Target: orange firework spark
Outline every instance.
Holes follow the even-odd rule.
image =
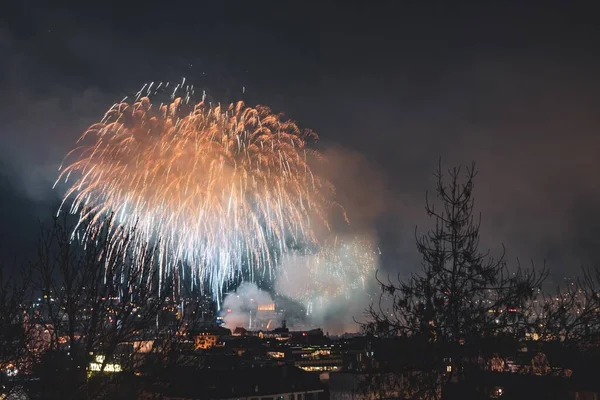
[[[219,296],[224,283],[247,268],[251,279],[258,272],[271,271],[273,264],[273,249],[278,254],[284,253],[289,244],[315,241],[311,221],[326,221],[326,206],[332,204],[327,200],[333,189],[328,182],[313,175],[307,160],[310,155],[320,155],[306,148],[307,142],[317,140],[316,133],[300,130],[296,124],[273,113],[266,106],[248,107],[240,102],[225,107],[209,105],[203,101],[185,110],[190,97],[174,98],[169,104],[153,105],[149,98],[140,96],[136,101],[115,104],[106,114],[102,121],[91,126],[79,139],[80,145],[68,154],[58,180],[71,182],[60,209],[68,199],[72,201],[70,212],[79,215],[81,221],[87,221],[88,233],[103,223],[103,215],[112,214],[119,226],[135,227],[135,243],[140,246],[149,241],[159,239],[161,277],[176,273],[180,265],[189,266],[192,280],[209,281],[214,294]]]

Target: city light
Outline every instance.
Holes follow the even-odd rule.
[[[89,370],[95,372],[104,372],[109,373],[122,372],[122,368],[120,364],[112,363],[106,363],[103,370],[102,367],[105,360],[105,356],[101,355],[97,355],[95,358],[95,362],[91,362],[89,366]]]
[[[275,309],[275,305],[274,303],[270,303],[270,304],[263,305],[259,305],[258,307],[258,311],[274,311]]]

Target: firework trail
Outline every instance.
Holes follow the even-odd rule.
[[[336,238],[326,243],[316,251],[312,252],[306,250],[287,253],[283,258],[276,282],[276,291],[304,304],[307,309],[307,315],[316,312],[315,307],[320,308],[327,307],[331,302],[339,300],[348,300],[359,292],[365,293],[374,278],[378,262],[379,250],[372,246],[371,242],[363,238],[354,238],[346,240]]]
[[[326,224],[326,207],[333,204],[328,199],[334,190],[328,182],[312,174],[307,158],[320,155],[306,148],[307,143],[317,140],[317,134],[300,130],[296,124],[262,106],[249,107],[240,102],[223,107],[202,101],[196,104],[190,103],[189,86],[185,95],[174,97],[181,85],[176,87],[169,102],[155,106],[149,98],[151,85],[132,102],[124,101],[112,106],[101,121],[89,127],[78,140],[79,146],[67,154],[57,182],[63,180],[69,184],[61,209],[71,200],[70,212],[79,215],[80,221],[90,233],[111,214],[116,225],[135,229],[134,245],[141,246],[149,241],[159,243],[159,264],[161,280],[188,271],[192,282],[208,283],[214,296],[219,297],[225,282],[241,275],[253,281],[256,274],[270,274],[277,257],[286,252],[289,246],[314,242],[313,224],[320,221]]]

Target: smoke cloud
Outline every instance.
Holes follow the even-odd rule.
[[[269,293],[258,288],[255,283],[243,282],[236,291],[227,295],[224,300],[222,309],[223,313],[224,326],[233,331],[238,327],[242,327],[246,328],[251,327],[251,312],[256,310],[258,305],[267,305],[273,303],[273,299]]]
[[[375,274],[379,261],[379,252],[371,237],[336,237],[333,242],[325,242],[322,247],[313,253],[305,252],[293,252],[285,256],[277,267],[273,284],[275,296],[259,288],[255,283],[243,282],[236,291],[226,295],[221,310],[225,327],[234,330],[237,326],[255,330],[264,329],[273,329],[286,320],[288,327],[293,330],[320,328],[330,334],[338,334],[359,332],[360,326],[356,321],[361,321],[365,311],[372,301],[377,289]],[[269,309],[261,311],[261,307],[273,305],[273,310]]]
[[[306,320],[309,325],[320,327],[331,334],[356,333],[360,328],[356,321],[361,319],[373,298],[376,288],[375,272],[378,268],[379,254],[371,239],[364,237],[338,237],[331,243],[325,243],[321,249],[314,254],[291,254],[285,257],[278,267],[275,288],[276,292],[303,304],[306,309]]]

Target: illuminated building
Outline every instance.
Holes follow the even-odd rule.
[[[206,327],[192,333],[194,340],[194,348],[197,350],[205,350],[220,345],[219,339],[223,336],[231,335],[231,330],[217,326],[213,327]]]
[[[280,318],[280,314],[276,310],[275,303],[256,304],[251,300],[253,306],[249,307],[249,324],[248,329],[253,330],[266,330],[271,329],[273,324],[277,323],[278,319]]]
[[[309,372],[326,372],[337,371],[341,369],[343,365],[343,361],[342,358],[325,358],[321,359],[310,359],[300,360],[294,361],[294,366]]]
[[[275,311],[275,305],[274,303],[270,303],[268,304],[258,305],[257,307],[257,311]]]
[[[98,372],[111,373],[122,372],[122,368],[120,364],[114,363],[105,363],[105,356],[101,355],[97,355],[94,360],[94,362],[89,363],[89,372]],[[104,363],[104,368],[102,367]]]
[[[133,341],[133,347],[137,353],[148,353],[152,351],[154,344],[154,340],[140,340],[136,341]]]
[[[195,349],[208,349],[216,346],[219,338],[219,334],[205,332],[197,335],[194,338]]]
[[[279,359],[283,359],[285,357],[285,353],[280,351],[269,351],[268,353],[267,351],[267,356],[271,358]]]

